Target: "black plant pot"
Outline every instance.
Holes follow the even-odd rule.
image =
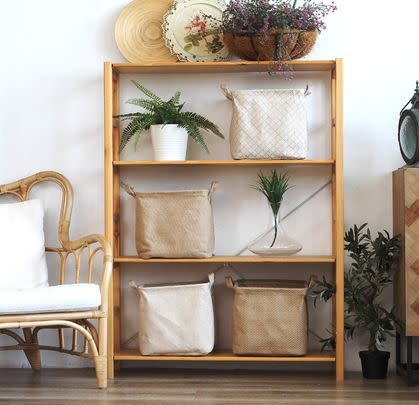
[[[385,379],[387,375],[388,363],[390,356],[390,352],[386,351],[360,351],[359,354],[361,361],[362,367],[363,377],[369,379]]]

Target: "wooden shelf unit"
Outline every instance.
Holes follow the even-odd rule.
[[[295,72],[329,72],[331,87],[331,159],[317,160],[196,160],[176,162],[136,161],[122,161],[119,156],[119,122],[112,118],[119,114],[119,75],[124,74],[202,74],[253,72],[270,72],[274,62],[249,62],[245,61],[227,62],[144,64],[116,63],[104,62],[104,89],[105,169],[105,232],[113,247],[114,269],[110,302],[109,342],[108,347],[108,376],[113,379],[115,361],[125,360],[148,361],[193,361],[230,362],[331,362],[335,363],[336,381],[344,380],[344,255],[343,244],[344,228],[343,205],[343,59],[315,61],[302,60],[290,62]],[[228,352],[212,353],[207,356],[142,356],[135,350],[121,348],[121,299],[120,270],[122,265],[133,264],[142,265],[148,263],[305,263],[309,264],[318,263],[328,264],[334,267],[336,294],[334,301],[334,324],[336,332],[336,353],[311,353],[302,357],[283,357],[237,356]],[[332,256],[296,256],[281,258],[263,258],[255,256],[215,257],[204,259],[145,259],[121,256],[119,215],[120,211],[120,172],[124,167],[205,166],[271,166],[273,165],[330,166],[332,175]]]

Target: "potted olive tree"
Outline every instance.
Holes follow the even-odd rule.
[[[347,338],[351,338],[356,334],[368,332],[369,336],[368,349],[359,352],[362,366],[363,376],[370,379],[381,379],[386,377],[390,352],[380,350],[388,337],[395,335],[396,327],[400,326],[399,321],[395,313],[395,308],[388,309],[383,302],[383,293],[385,288],[392,283],[392,276],[397,267],[400,251],[399,236],[390,237],[388,231],[378,232],[377,236],[373,239],[366,223],[359,227],[355,226],[344,234],[345,248],[352,261],[345,274],[345,330]],[[329,300],[335,294],[335,287],[324,278],[317,282],[317,287],[312,293],[315,299]],[[334,345],[334,338],[323,339],[324,344]]]
[[[128,125],[123,130],[120,143],[121,151],[133,136],[135,140],[134,145],[137,149],[140,138],[144,131],[150,128],[155,160],[162,161],[168,161],[185,160],[187,148],[188,135],[208,152],[208,147],[200,130],[206,130],[211,132],[221,138],[225,138],[216,125],[204,117],[193,112],[186,112],[182,111],[184,103],[180,103],[180,92],[176,92],[167,102],[135,80],[131,82],[147,97],[145,98],[137,98],[128,100],[127,103],[141,107],[143,111],[119,115],[118,118],[129,121]]]

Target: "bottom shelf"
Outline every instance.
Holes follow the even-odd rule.
[[[301,356],[297,357],[289,356],[274,357],[268,356],[237,356],[230,352],[214,352],[204,356],[159,356],[161,355],[145,356],[141,355],[136,349],[122,349],[119,353],[115,353],[114,358],[116,360],[147,361],[211,361],[215,362],[219,361],[238,362],[335,362],[335,354],[332,352],[327,352],[323,353],[319,352],[313,352],[309,353],[305,356]]]

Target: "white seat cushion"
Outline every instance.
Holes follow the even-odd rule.
[[[37,313],[56,312],[69,312],[89,310],[97,310],[101,303],[101,295],[99,286],[95,284],[80,283],[47,287],[32,289],[18,290],[14,289],[6,290],[4,289],[0,290],[0,315],[9,314]]]
[[[45,243],[43,225],[44,212],[42,201],[38,199],[28,201],[10,204],[0,204],[0,289],[28,289],[48,286],[48,273],[45,255]]]

